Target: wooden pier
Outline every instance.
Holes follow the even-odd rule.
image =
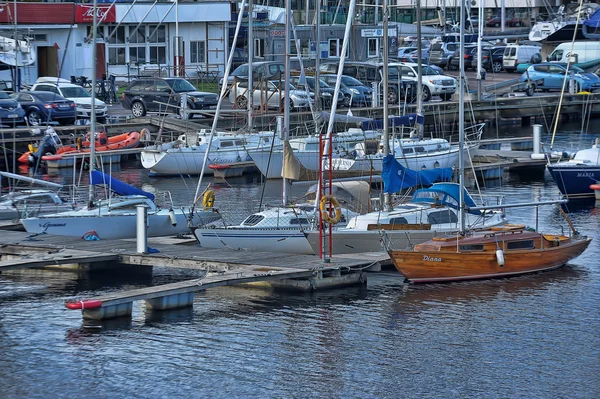
[[[136,240],[111,240],[89,241],[60,236],[42,235],[33,236],[25,232],[3,231],[0,240],[1,254],[0,271],[51,266],[68,266],[90,271],[102,270],[108,272],[130,266],[145,267],[157,266],[192,269],[203,271],[203,278],[145,288],[69,302],[65,305],[70,309],[81,309],[84,318],[99,320],[118,317],[131,316],[132,302],[144,299],[149,308],[165,310],[192,306],[195,292],[219,286],[258,282],[269,282],[273,288],[296,291],[310,291],[354,285],[367,284],[366,269],[378,270],[383,262],[389,261],[385,253],[336,255],[327,264],[315,256],[307,255],[296,255],[240,251],[225,251],[214,249],[202,248],[189,238],[149,238],[149,245],[158,252],[147,254],[136,253]]]

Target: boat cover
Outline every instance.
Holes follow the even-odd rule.
[[[402,166],[394,156],[390,154],[383,159],[382,172],[382,176],[386,193],[395,193],[406,188],[418,186],[429,186],[438,181],[447,181],[451,180],[453,172],[452,168],[438,168],[419,171],[415,171]]]
[[[153,201],[155,198],[154,194],[147,192],[123,182],[97,170],[91,171],[91,184],[96,185],[104,185],[109,186],[110,190],[121,196],[130,195],[141,195],[146,197]]]
[[[417,123],[421,125],[424,123],[424,116],[419,114],[414,113],[401,116],[396,116],[388,118],[390,128],[393,128],[397,126],[413,126]],[[372,119],[365,121],[361,122],[361,126],[362,130],[370,130],[383,129],[383,119]]]
[[[417,190],[414,195],[411,201],[413,203],[432,203],[436,202],[442,205],[446,205],[453,208],[458,209],[459,203],[460,185],[456,183],[436,183],[431,187]],[[465,206],[469,208],[477,206],[475,202],[464,187],[464,196]],[[482,211],[474,210],[468,212],[476,215],[481,214]]]
[[[600,39],[600,9],[598,9],[587,19],[583,21],[582,31],[585,38],[590,39]]]

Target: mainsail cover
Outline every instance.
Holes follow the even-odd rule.
[[[288,140],[284,140],[283,149],[283,156],[282,177],[287,179],[294,180],[310,180],[309,172],[300,162],[295,156],[292,148]]]
[[[123,182],[97,170],[91,171],[91,184],[96,185],[104,185],[109,186],[110,190],[121,196],[130,195],[141,195],[146,197],[153,201],[155,198],[154,194],[147,192]]]
[[[453,172],[452,168],[438,168],[420,171],[416,171],[406,168],[400,164],[391,153],[383,159],[382,172],[382,178],[384,182],[384,191],[391,194],[406,188],[418,186],[429,186],[438,181],[450,181],[452,177]]]

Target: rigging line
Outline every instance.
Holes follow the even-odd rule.
[[[565,76],[563,80],[563,83],[555,120],[550,147],[551,152],[553,147],[556,132],[558,125],[559,117],[562,105],[569,69],[571,62],[571,57],[569,56],[567,60],[567,64]],[[575,42],[578,29],[583,2],[583,0],[580,0],[577,15],[573,37],[571,44],[570,53],[572,53],[574,48],[574,42]]]

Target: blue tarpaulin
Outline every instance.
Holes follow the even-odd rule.
[[[413,126],[417,123],[421,125],[424,123],[424,116],[419,114],[414,113],[402,116],[389,117],[388,120],[390,129],[396,126]],[[375,130],[382,129],[384,120],[382,119],[374,119],[361,122],[361,126],[362,130]]]
[[[147,192],[123,182],[116,179],[99,171],[95,170],[91,172],[91,184],[96,185],[105,185],[109,187],[114,192],[119,195],[141,195],[146,197],[153,201],[155,198],[154,194]]]
[[[420,171],[416,171],[406,168],[399,163],[394,156],[390,154],[383,159],[382,176],[386,193],[395,193],[406,188],[418,186],[429,186],[438,181],[450,181],[452,177],[453,172],[452,168],[438,168]]]
[[[584,26],[588,26],[594,28],[600,28],[600,9],[598,9],[587,19],[584,20],[583,23]]]

